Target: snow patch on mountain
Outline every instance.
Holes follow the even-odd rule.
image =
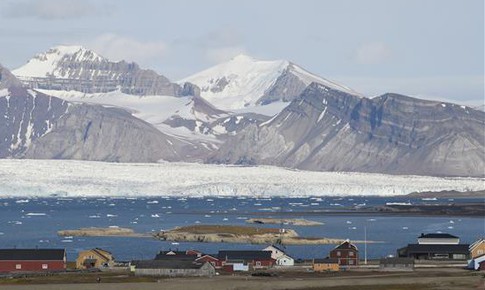
[[[229,61],[215,66],[179,81],[179,83],[190,82],[200,87],[201,91],[201,96],[218,107],[225,109],[239,109],[249,106],[253,106],[256,102],[284,71],[288,67],[289,62],[284,60],[272,61],[265,61],[257,60],[249,56],[240,54]]]
[[[463,191],[484,189],[484,179],[476,178],[445,178],[421,176],[403,176],[376,174],[332,172],[322,172],[300,171],[268,166],[252,167],[244,167],[187,163],[112,163],[65,160],[26,160],[4,159],[0,161],[0,191],[3,196],[205,196],[280,196],[286,197],[344,195],[369,195],[392,196],[408,194],[412,192],[454,190]]]
[[[173,128],[163,122],[175,116],[190,120],[201,121],[201,122],[214,120],[225,115],[207,115],[202,112],[196,110],[194,104],[194,97],[179,97],[154,95],[146,96],[135,96],[116,91],[105,93],[98,93],[88,94],[76,91],[39,90],[39,91],[68,101],[85,103],[98,104],[109,107],[110,106],[124,109],[130,112],[134,116],[151,124],[160,131],[175,137],[191,140],[204,140],[214,142],[218,142],[215,136],[200,133],[196,130],[192,131],[183,127]]]

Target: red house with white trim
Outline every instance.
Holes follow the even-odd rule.
[[[358,265],[359,261],[359,252],[357,247],[348,240],[347,240],[329,252],[329,257],[333,259],[337,259],[339,266],[354,266]]]
[[[66,268],[66,254],[65,249],[0,249],[0,272],[45,272],[64,271]]]

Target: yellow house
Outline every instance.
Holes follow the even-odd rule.
[[[81,251],[78,256],[76,260],[76,268],[79,269],[102,268],[112,267],[114,264],[114,258],[110,252],[103,250],[99,248],[89,250]]]
[[[324,272],[335,271],[339,271],[338,259],[333,259],[327,258],[325,259],[314,259],[312,265],[313,271],[316,272]]]
[[[470,254],[470,258],[473,259],[477,257],[485,254],[485,239],[483,238],[482,238],[471,244],[469,248]]]

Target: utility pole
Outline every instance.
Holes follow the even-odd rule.
[[[364,243],[365,241],[364,246],[364,260],[365,258],[364,262],[366,266],[367,264],[367,234],[366,225],[364,225]]]

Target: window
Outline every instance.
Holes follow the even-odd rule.
[[[339,251],[337,251],[337,256],[340,257],[341,256],[341,252]]]
[[[255,265],[256,263],[256,266],[261,266],[261,261],[256,261]]]
[[[349,260],[349,265],[353,265],[354,264],[354,260]]]
[[[48,269],[48,264],[42,264],[42,269],[44,270]]]
[[[483,250],[479,249],[477,252],[478,255],[481,255],[485,252]]]
[[[15,268],[17,269],[15,270],[19,270],[22,269],[22,265],[20,264],[16,264]]]
[[[350,257],[353,257],[354,256],[354,252],[350,251],[349,254]]]

